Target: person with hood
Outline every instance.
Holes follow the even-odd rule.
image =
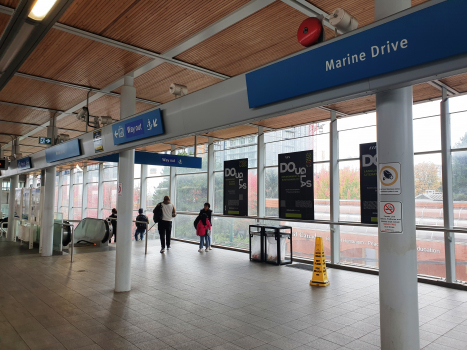
[[[206,213],[200,213],[199,218],[196,229],[196,233],[200,238],[199,252],[203,252],[203,245],[205,245],[205,249],[206,253],[208,251],[207,236],[207,231],[211,229],[211,225]]]
[[[114,236],[114,243],[116,243],[117,235],[117,212],[116,208],[113,208],[112,210],[112,214],[108,217],[114,219],[110,219],[110,220],[112,227],[112,235],[109,239],[109,243],[111,243],[112,236]]]
[[[174,206],[171,202],[169,196],[165,196],[164,201],[158,204],[153,211],[154,215],[154,220],[158,225],[158,229],[160,237],[161,243],[161,248],[160,253],[164,253],[167,243],[167,250],[171,249],[171,239],[172,221],[175,216],[176,218],[176,210]]]
[[[199,215],[206,214],[207,217],[210,223],[211,228],[212,226],[212,211],[210,208],[210,203],[206,202],[203,209],[201,209]],[[206,233],[206,249],[212,250],[211,243],[211,229],[209,229]]]
[[[149,223],[147,216],[143,214],[144,211],[141,207],[138,211],[139,215],[136,218],[136,222],[135,241],[138,241],[138,236],[140,236],[140,240],[142,241],[146,230],[147,224],[143,223],[144,222]]]

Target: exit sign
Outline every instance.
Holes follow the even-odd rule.
[[[51,145],[52,141],[51,143],[51,138],[45,137],[39,137],[39,144]]]

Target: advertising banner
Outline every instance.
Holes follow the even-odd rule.
[[[248,216],[248,158],[244,159],[240,159],[236,160],[224,161],[224,207],[223,214],[225,215]]]
[[[93,140],[95,151],[95,153],[103,152],[104,150],[103,145],[102,134],[102,130],[100,129],[98,130],[94,130],[93,133]]]
[[[278,154],[279,174],[279,217],[283,218],[307,220],[314,220],[314,198],[313,175],[313,150],[305,151],[282,154]]]
[[[378,179],[377,172],[377,142],[360,144],[360,187],[361,209],[361,223],[378,223],[378,207],[377,203],[378,199],[377,194],[377,183]]]

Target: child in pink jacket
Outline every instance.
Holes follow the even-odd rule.
[[[207,230],[211,230],[211,225],[209,219],[208,219],[206,214],[202,213],[204,214],[200,214],[200,219],[196,227],[196,233],[200,238],[199,252],[203,252],[203,246],[207,247],[206,248],[205,251],[208,252],[207,231]]]

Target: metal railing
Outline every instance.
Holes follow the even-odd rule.
[[[71,239],[70,256],[71,254],[71,263],[73,263],[74,244],[74,226],[70,223],[71,224],[63,223],[54,223],[54,225],[61,225],[62,227],[61,229],[63,230],[63,226],[67,226],[70,227]],[[71,222],[71,221],[75,222],[78,220],[66,220]]]
[[[146,225],[145,234],[146,234],[145,245],[145,255],[147,255],[147,248],[148,236],[149,230],[153,228],[155,225],[155,223],[149,228],[148,229],[149,223],[144,221],[140,221],[132,220],[132,222],[137,223],[142,223]],[[118,222],[118,218],[108,217],[105,219],[109,221],[114,221]]]

